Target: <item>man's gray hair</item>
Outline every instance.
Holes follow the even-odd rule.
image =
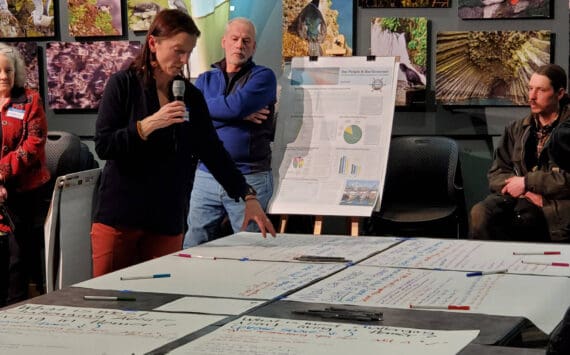
[[[243,17],[237,17],[228,21],[225,28],[225,33],[227,33],[229,29],[229,27],[232,23],[237,22],[245,23],[251,26],[253,30],[253,35],[255,40],[256,36],[256,28],[253,22],[247,18]]]

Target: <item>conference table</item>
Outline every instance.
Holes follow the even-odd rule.
[[[104,338],[120,354],[142,335],[129,317],[142,314],[149,317],[146,327],[162,335],[133,350],[135,354],[196,353],[190,346],[216,334],[236,324],[256,324],[262,320],[281,320],[297,330],[297,326],[333,324],[338,328],[361,334],[363,330],[380,329],[387,335],[382,341],[393,342],[391,335],[403,331],[431,332],[429,339],[442,343],[451,343],[469,335],[468,341],[457,348],[460,354],[543,354],[544,350],[509,346],[518,343],[522,330],[534,324],[547,334],[554,330],[569,304],[564,303],[555,307],[538,305],[528,313],[517,307],[516,299],[522,298],[521,303],[529,303],[525,297],[536,298],[536,303],[547,302],[540,289],[546,287],[563,293],[570,289],[569,269],[545,267],[546,261],[567,262],[570,257],[570,249],[566,245],[525,243],[510,243],[421,238],[323,236],[285,234],[263,240],[259,234],[242,232],[221,239],[89,280],[4,308],[0,313],[0,348],[18,349],[15,354],[27,354],[37,350],[40,339],[56,349],[58,354],[67,354],[65,336],[72,336],[73,342],[86,341],[83,353],[104,353],[89,344],[101,344],[97,327],[81,334],[87,322],[70,328],[68,324],[78,318],[88,319],[96,314],[112,314],[113,318],[102,318],[97,325],[101,329],[111,323],[114,328],[105,329]],[[382,313],[382,320],[336,319],[316,317],[306,310],[322,310],[333,307]],[[410,297],[418,299],[419,295],[432,303],[445,297],[443,305],[453,298],[472,301],[470,310],[409,309]],[[268,341],[256,335],[263,332],[257,328],[250,344],[231,347],[231,332],[213,339],[234,353],[243,353],[243,347]],[[465,277],[466,271],[496,271],[506,265],[508,270],[477,277]],[[296,353],[317,353],[315,345],[295,344]],[[176,326],[177,332],[163,336],[165,322]],[[328,341],[341,350],[346,339],[339,337]],[[116,322],[117,316],[124,321],[125,327],[134,325],[129,333]],[[375,347],[356,340],[356,344],[362,344],[362,354]],[[10,337],[12,330],[20,336],[17,344]],[[545,251],[557,251],[556,255],[536,255]],[[84,299],[117,297],[131,300]],[[233,308],[223,308],[235,301],[242,304]],[[521,285],[529,295],[521,294],[516,285]],[[424,354],[438,353],[429,348],[421,350]],[[45,323],[58,324],[55,328],[46,328]],[[41,322],[36,319],[43,314],[49,314]],[[63,344],[51,339],[59,335]],[[122,337],[110,337],[116,330]],[[166,277],[144,278],[150,275],[161,275]],[[538,286],[533,290],[527,290],[529,284]],[[330,261],[325,258],[341,258],[341,261]],[[424,340],[413,346],[426,346]],[[195,309],[203,302],[204,308]]]

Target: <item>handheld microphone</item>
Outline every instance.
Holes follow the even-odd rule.
[[[175,79],[172,84],[172,90],[175,102],[176,101],[180,101],[184,102],[185,84],[184,80],[179,79]],[[186,107],[186,111],[183,117],[185,121],[189,121],[189,111]]]
[[[177,79],[173,81],[172,86],[172,90],[175,102],[176,101],[184,101],[185,85],[184,81],[179,79]]]

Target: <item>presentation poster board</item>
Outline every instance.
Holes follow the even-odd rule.
[[[274,193],[268,211],[275,214],[302,214],[348,216],[370,216],[375,206],[381,199],[387,163],[396,95],[398,63],[395,57],[320,57],[316,60],[306,57],[295,57],[283,85],[272,160],[275,185]]]

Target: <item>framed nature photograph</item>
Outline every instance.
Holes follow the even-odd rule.
[[[151,0],[127,0],[127,6],[128,28],[134,31],[147,31],[155,15],[162,9],[178,9],[189,14],[194,18],[194,13],[200,13],[203,6],[209,7],[212,4],[216,5],[216,3],[230,1],[228,0]]]
[[[0,0],[0,38],[28,38],[51,37],[55,37],[55,20],[57,16],[54,12],[54,5],[52,0],[23,0],[19,1],[13,0]]]
[[[551,30],[539,30],[537,31],[453,31],[437,33],[436,56],[436,102],[443,105],[523,106],[528,104],[528,82],[535,69],[540,66],[551,62]]]
[[[127,67],[140,51],[140,41],[99,41],[97,42],[48,42],[46,47],[48,98],[48,106],[52,109],[97,109],[107,81],[112,74]]]
[[[282,58],[287,61],[296,56],[352,56],[354,49],[354,36],[355,30],[354,26],[355,4],[352,0],[283,0],[282,39]]]
[[[458,0],[458,14],[461,19],[499,19],[532,18],[552,18],[552,0],[527,0],[523,1],[517,0],[487,1],[483,0]]]
[[[396,56],[400,58],[396,99],[396,106],[410,106],[420,104],[425,104],[426,96],[426,80],[427,62],[428,20],[424,17],[401,18],[393,17],[386,17],[382,18],[371,18],[371,40],[370,47],[372,56]]]
[[[361,7],[366,8],[449,8],[449,0],[383,0],[358,0]]]
[[[73,37],[108,36],[121,36],[123,33],[122,8],[122,4],[121,0],[68,0],[68,25],[69,35]]]

